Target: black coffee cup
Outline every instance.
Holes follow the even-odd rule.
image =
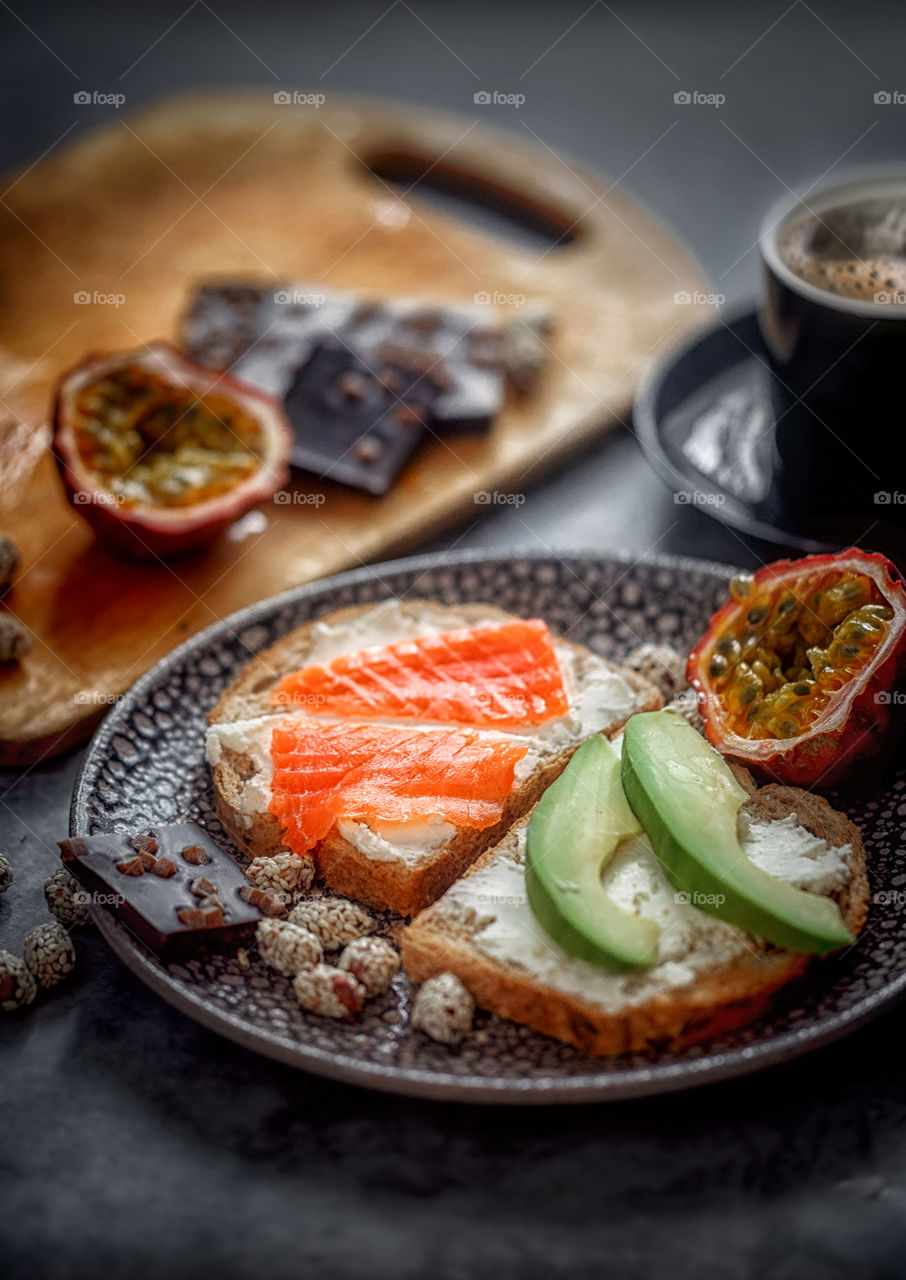
[[[775,475],[779,505],[788,527],[817,538],[832,536],[837,529],[869,527],[874,519],[906,529],[906,174],[858,175],[773,208],[765,221],[760,242],[766,285],[759,321],[768,356],[775,425]],[[881,221],[861,250],[849,263],[843,250],[856,240],[861,208],[870,231],[875,214]],[[893,245],[903,223],[903,273],[876,254],[878,243]]]

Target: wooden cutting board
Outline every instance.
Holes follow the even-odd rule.
[[[0,764],[33,762],[83,738],[124,689],[180,640],[241,606],[296,584],[401,550],[458,519],[482,514],[476,492],[522,489],[556,461],[627,417],[636,380],[664,345],[701,322],[699,308],[675,304],[675,293],[701,287],[699,269],[670,231],[620,192],[520,135],[426,109],[332,96],[325,106],[274,103],[270,95],[244,92],[194,95],[169,100],[133,117],[120,116],[6,181],[0,212],[0,525],[18,541],[24,562],[7,603],[36,637],[22,664],[0,668]],[[56,378],[91,350],[129,349],[157,337],[173,339],[194,282],[226,276],[273,282],[296,279],[381,294],[406,294],[472,300],[477,293],[518,295],[547,302],[557,316],[550,369],[538,394],[506,410],[489,436],[455,437],[423,446],[390,496],[377,500],[325,483],[322,503],[266,504],[211,550],[169,566],[137,566],[111,556],[65,500],[49,451],[49,407]],[[403,197],[368,167],[406,175],[405,188],[429,168],[431,179],[498,199],[553,228],[564,241],[548,252],[521,248],[478,231],[419,200],[417,185]]]

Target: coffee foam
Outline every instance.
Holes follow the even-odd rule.
[[[825,291],[863,302],[906,302],[906,205],[899,199],[892,202],[874,199],[859,201],[802,218],[780,237],[778,248],[785,265],[805,282]]]

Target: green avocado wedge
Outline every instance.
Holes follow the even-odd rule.
[[[622,753],[622,779],[626,798],[640,821],[669,880],[703,910],[779,946],[798,953],[822,954],[855,942],[834,900],[799,889],[761,870],[745,856],[738,839],[736,818],[747,796],[721,755],[676,712],[667,710],[633,715],[626,724]]]
[[[529,903],[540,923],[553,940],[576,957],[616,972],[648,966],[654,961],[660,929],[655,922],[620,909],[607,894],[601,880],[601,873],[622,840],[641,834],[641,827],[627,802],[620,781],[620,757],[605,736],[598,735],[581,744],[564,771],[539,800],[529,822],[526,845],[526,884]]]

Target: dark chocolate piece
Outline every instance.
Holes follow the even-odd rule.
[[[83,886],[95,895],[151,950],[165,960],[186,957],[203,950],[230,950],[250,940],[263,913],[240,892],[249,885],[239,864],[194,823],[174,823],[153,827],[156,854],[149,853],[147,841],[137,853],[135,840],[127,834],[105,833],[59,841],[62,861]],[[216,895],[198,896],[197,890],[203,883],[216,888]],[[196,867],[203,863],[210,868],[209,876],[199,877]]]
[[[337,340],[327,340],[319,346],[286,395],[284,404],[297,436],[291,461],[324,478],[357,487],[377,496],[387,492],[423,435],[423,424],[440,389],[430,375],[418,370],[390,366],[400,381],[400,391],[387,390],[386,379],[377,377],[370,366]]]
[[[191,358],[214,367],[230,368],[237,376],[283,399],[300,444],[293,462],[319,474],[321,450],[312,450],[309,425],[297,415],[288,395],[322,343],[333,338],[353,352],[389,392],[409,402],[420,379],[428,377],[437,385],[425,425],[434,433],[487,430],[504,405],[505,377],[501,346],[502,323],[490,307],[450,302],[435,307],[405,300],[363,303],[355,294],[296,285],[273,290],[209,286],[197,291],[182,330],[182,343]],[[343,482],[375,491],[369,484],[361,484],[362,473],[354,470]],[[346,388],[351,401],[358,400],[360,390],[351,379]],[[329,478],[340,479],[334,468]]]

